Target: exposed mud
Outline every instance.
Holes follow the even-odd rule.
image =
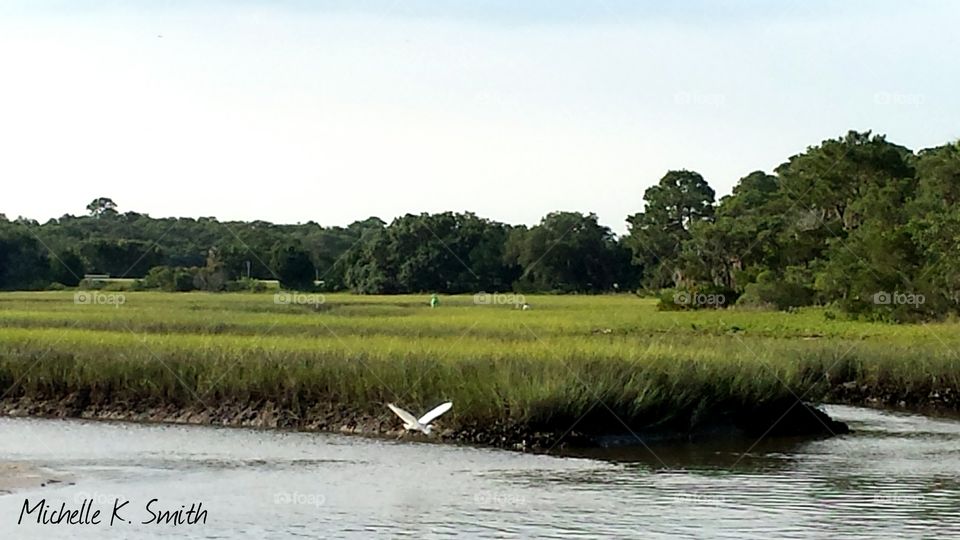
[[[26,462],[9,462],[1,461],[0,466],[0,495],[7,494],[23,489],[51,486],[65,483],[69,485],[73,484],[72,479],[68,476],[53,472]]]
[[[847,433],[847,425],[833,420],[813,406],[793,400],[769,404],[747,410],[714,414],[696,421],[674,422],[653,427],[625,426],[607,411],[605,421],[589,418],[576,421],[557,419],[554,426],[502,421],[480,425],[461,422],[452,415],[437,421],[432,440],[524,450],[544,451],[565,447],[643,444],[667,440],[689,440],[733,436],[827,436]],[[315,403],[306,407],[294,407],[269,401],[186,405],[140,402],[116,402],[95,400],[78,392],[62,398],[9,397],[0,403],[0,414],[11,416],[53,417],[245,427],[330,432],[386,437],[424,438],[423,435],[404,432],[398,419],[384,407],[384,412],[375,415],[359,408],[329,403]]]
[[[862,384],[855,382],[845,382],[845,383],[833,385],[827,394],[826,399],[831,402],[850,405],[880,408],[898,409],[924,413],[943,414],[954,416],[960,414],[960,389],[943,386],[920,388],[907,388],[888,386],[879,386]]]

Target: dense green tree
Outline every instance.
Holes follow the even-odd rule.
[[[730,277],[730,286],[738,289],[738,282],[751,281],[756,275],[759,268],[779,267],[782,248],[779,236],[783,231],[785,224],[784,213],[788,210],[789,202],[780,189],[779,178],[761,171],[755,171],[742,178],[734,188],[732,194],[721,199],[716,212],[716,226],[725,238]]]
[[[794,156],[776,169],[781,181],[781,186],[797,208],[813,210],[821,221],[833,225],[835,236],[842,236],[842,231],[852,230],[860,224],[870,209],[863,205],[870,189],[886,187],[890,182],[913,178],[914,172],[909,159],[911,152],[906,148],[887,142],[884,136],[851,131],[846,136],[825,141],[801,154]]]
[[[936,311],[957,310],[960,303],[960,253],[960,141],[920,152],[917,161],[918,184],[917,193],[910,207],[910,220],[907,227],[916,246],[920,268],[913,283],[929,293],[925,299],[930,308]]]
[[[276,277],[283,288],[297,290],[309,290],[313,288],[315,276],[315,270],[308,253],[298,243],[291,241],[284,241],[276,244],[271,252],[270,263]]]
[[[85,261],[86,267],[95,273],[106,274],[115,277],[140,277],[146,274],[147,270],[162,263],[165,259],[159,246],[152,242],[137,240],[116,240],[95,239],[84,242],[80,245],[80,253]]]
[[[508,245],[507,259],[524,270],[517,283],[519,288],[526,290],[542,290],[567,292],[612,290],[614,286],[627,277],[626,268],[629,264],[629,255],[618,242],[609,228],[599,225],[596,215],[571,212],[555,212],[544,217],[538,225],[528,230],[515,230]]]
[[[352,248],[345,256],[344,283],[353,291],[362,294],[390,294],[400,292],[402,287],[397,283],[394,260],[392,255],[390,238],[385,230],[381,230],[366,236],[360,244]]]
[[[89,203],[86,208],[92,217],[99,218],[105,215],[115,215],[117,206],[112,199],[105,197],[99,197]]]
[[[461,292],[509,289],[519,271],[504,262],[503,252],[508,230],[505,225],[480,218],[470,212],[462,214],[447,212],[439,214],[406,215],[395,220],[386,228],[369,230],[364,242],[354,250],[346,261],[345,280],[350,288],[361,293],[423,292],[428,291]]]
[[[874,301],[874,295],[899,291],[917,292],[911,278],[916,272],[916,250],[905,227],[907,223],[906,205],[915,193],[916,183],[912,152],[869,133],[850,132],[844,137],[827,141],[791,158],[777,169],[783,187],[792,204],[786,216],[797,224],[787,229],[781,239],[782,245],[792,247],[783,258],[784,272],[806,268],[811,270],[812,286],[823,300],[840,302],[847,311],[870,313],[889,309]]]
[[[691,239],[691,230],[696,224],[713,219],[715,193],[699,173],[685,170],[675,170],[667,173],[658,184],[647,189],[644,195],[644,210],[627,218],[630,230],[626,243],[632,251],[635,263],[643,267],[645,284],[652,289],[675,285],[683,280],[681,258],[683,243]]]
[[[359,246],[362,238],[368,235],[378,233],[387,224],[375,216],[364,220],[355,222],[345,227],[322,228],[316,225],[303,233],[302,240],[310,255],[325,290],[339,290],[346,287],[345,276],[348,267],[346,255],[349,251]]]
[[[77,286],[85,274],[85,267],[82,259],[75,251],[64,251],[57,254],[51,254],[50,259],[50,281],[71,287]]]
[[[47,251],[35,237],[17,226],[0,226],[0,289],[37,289],[42,288],[49,284],[49,272],[50,266]]]

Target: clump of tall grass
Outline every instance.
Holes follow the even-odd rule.
[[[82,392],[92,401],[183,406],[214,406],[229,402],[270,402],[300,411],[315,403],[335,403],[379,415],[387,401],[422,409],[447,399],[457,404],[446,423],[451,427],[507,422],[539,429],[565,428],[588,416],[597,429],[623,430],[662,426],[688,426],[717,413],[747,410],[788,399],[818,400],[845,383],[926,391],[933,387],[960,387],[960,363],[942,343],[957,343],[955,326],[929,325],[925,328],[827,321],[818,312],[760,314],[728,312],[658,313],[652,301],[627,297],[531,297],[532,311],[519,311],[500,306],[476,306],[466,297],[445,299],[440,309],[429,309],[424,298],[328,296],[325,309],[272,303],[271,295],[130,293],[121,307],[76,305],[65,292],[0,295],[0,393],[51,399]]]

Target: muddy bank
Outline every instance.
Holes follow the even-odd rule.
[[[30,463],[17,461],[5,462],[0,461],[0,495],[8,494],[18,490],[34,488],[65,483],[72,484],[69,477],[36,466]]]
[[[833,385],[827,393],[825,397],[828,401],[842,404],[886,408],[894,408],[918,412],[954,415],[960,413],[960,390],[944,386],[917,388],[904,388],[900,387],[867,385],[854,382],[845,383]]]
[[[693,420],[688,418],[646,427],[624,426],[610,411],[595,410],[580,419],[555,418],[551,424],[542,422],[537,425],[503,421],[483,425],[457,420],[455,413],[438,421],[432,439],[437,440],[523,450],[547,450],[563,447],[639,444],[669,440],[692,440],[732,436],[827,436],[847,433],[848,427],[810,405],[787,400],[736,412],[712,414]],[[6,399],[0,403],[0,414],[11,416],[54,417],[207,425],[331,432],[388,437],[423,437],[402,431],[399,420],[385,408],[380,414],[332,403],[316,403],[309,407],[297,408],[279,405],[271,401],[183,406],[137,402],[99,402],[77,393],[59,399],[22,397]]]

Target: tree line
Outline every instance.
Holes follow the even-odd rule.
[[[741,178],[730,195],[719,199],[702,175],[688,170],[669,171],[644,193],[643,210],[626,218],[629,233],[618,237],[593,214],[554,211],[532,227],[504,224],[468,213],[408,214],[387,223],[374,217],[342,227],[323,227],[313,222],[295,225],[217,220],[213,218],[155,218],[135,212],[121,212],[109,197],[91,201],[84,216],[67,215],[42,224],[22,217],[12,221],[0,214],[0,289],[35,289],[78,285],[85,273],[138,278],[140,286],[173,290],[233,290],[256,287],[262,279],[278,279],[285,288],[345,290],[369,294],[498,291],[584,293],[642,290],[660,294],[664,310],[739,305],[787,309],[814,304],[831,304],[850,314],[871,318],[899,320],[936,318],[957,311],[960,268],[955,262],[960,248],[960,142],[914,152],[869,132],[851,132],[789,158],[771,173],[756,171]]]

